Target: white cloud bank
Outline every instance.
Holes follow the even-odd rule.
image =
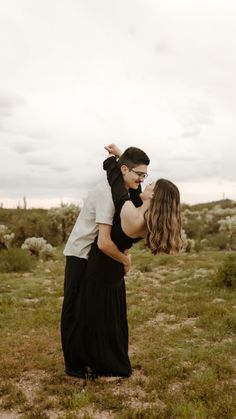
[[[34,2],[30,0],[10,0],[0,3],[0,46],[1,56],[0,79],[0,201],[6,206],[15,206],[26,195],[29,206],[49,206],[59,204],[61,200],[68,202],[81,202],[88,190],[102,174],[102,161],[105,156],[103,145],[115,141],[123,149],[131,145],[144,149],[151,158],[150,178],[166,177],[176,182],[181,191],[182,201],[193,203],[220,199],[224,196],[236,200],[235,158],[236,138],[235,114],[236,90],[235,78],[236,68],[236,32],[234,19],[236,11],[236,3],[232,0],[178,0],[167,0],[161,3],[150,0],[121,0],[117,2],[106,0],[98,2],[94,0],[57,0]]]

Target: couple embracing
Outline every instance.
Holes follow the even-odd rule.
[[[64,251],[66,258],[64,293],[61,321],[61,334],[66,373],[72,376],[85,378],[89,375],[93,377],[102,376],[112,376],[129,377],[132,371],[128,354],[128,327],[124,275],[130,270],[130,259],[128,251],[132,244],[144,238],[146,245],[154,255],[158,253],[178,252],[181,247],[180,199],[177,187],[170,181],[161,179],[148,185],[142,192],[140,185],[147,176],[147,169],[150,161],[145,152],[135,147],[130,147],[122,154],[116,145],[112,144],[105,147],[110,154],[103,164],[107,176],[89,194],[70,235]]]

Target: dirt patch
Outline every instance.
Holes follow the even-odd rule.
[[[149,380],[147,376],[143,373],[142,369],[134,369],[132,374],[129,380],[133,383],[137,385],[137,383],[141,385],[142,384],[147,384]]]
[[[148,377],[144,375],[143,371],[140,368],[139,370],[135,370],[129,380],[122,381],[117,383],[112,390],[114,395],[123,397],[126,399],[125,404],[126,407],[138,410],[141,409],[153,409],[162,408],[166,407],[164,403],[158,398],[155,392],[152,392],[150,395],[154,401],[147,401],[147,392],[143,389],[143,385],[148,383]]]
[[[153,402],[148,402],[140,399],[140,397],[133,394],[133,395],[128,392],[126,393],[129,398],[130,399],[126,402],[126,406],[130,408],[138,410],[144,409],[153,409],[155,412],[155,409],[159,408],[163,409],[166,407],[165,403],[156,397],[155,401]]]
[[[193,326],[196,322],[198,319],[198,317],[190,317],[188,318],[182,322],[181,321],[181,325],[182,325],[186,326],[185,325],[189,326],[187,325]]]
[[[177,318],[176,317],[175,315],[170,315],[163,312],[160,312],[152,319],[148,321],[148,324],[151,325],[156,325],[163,322],[173,321]]]
[[[35,304],[39,302],[41,300],[38,298],[24,298],[21,300],[25,303],[30,304]]]
[[[22,392],[25,396],[28,402],[31,404],[33,403],[39,389],[41,385],[42,380],[49,376],[48,375],[45,371],[41,370],[34,370],[30,371],[27,371],[22,374],[18,381],[14,382],[14,384],[18,390],[22,391]]]
[[[188,318],[180,322],[171,324],[166,324],[166,329],[171,330],[175,330],[182,327],[187,326],[192,326],[194,330],[195,329],[198,329],[194,326],[195,324],[195,323],[198,319],[199,318]]]
[[[45,280],[44,280],[42,284],[43,286],[47,287],[51,286],[52,282],[52,280],[51,279],[47,279]]]
[[[86,417],[87,416],[88,416],[94,419],[113,419],[115,416],[113,412],[111,411],[96,411],[91,407],[86,407],[88,408],[84,408],[80,409],[80,411],[76,413],[76,418],[81,419]],[[51,417],[49,418],[51,419]]]
[[[134,354],[138,351],[137,350],[136,346],[132,345],[129,345],[129,356],[131,356],[136,355]]]
[[[226,301],[224,299],[220,298],[214,298],[216,299],[212,300],[212,303],[216,304],[219,303],[223,303]]]
[[[180,382],[174,382],[176,383],[172,383],[168,386],[168,390],[171,394],[179,392],[182,390],[182,383]]]
[[[198,277],[205,276],[208,274],[209,274],[209,270],[204,268],[200,268],[196,270],[194,274],[194,278]]]

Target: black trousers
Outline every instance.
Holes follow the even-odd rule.
[[[84,274],[87,266],[87,260],[82,258],[71,256],[67,256],[66,259],[65,273],[64,290],[64,298],[62,307],[61,322],[61,340],[65,363],[69,367],[74,367],[70,363],[70,338],[73,331],[76,320],[76,305],[78,301],[79,294],[82,280]]]

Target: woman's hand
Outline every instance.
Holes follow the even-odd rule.
[[[114,144],[112,144],[114,143],[110,144],[104,147],[109,153],[110,154],[111,154],[117,157],[120,157],[122,153],[120,149]]]

